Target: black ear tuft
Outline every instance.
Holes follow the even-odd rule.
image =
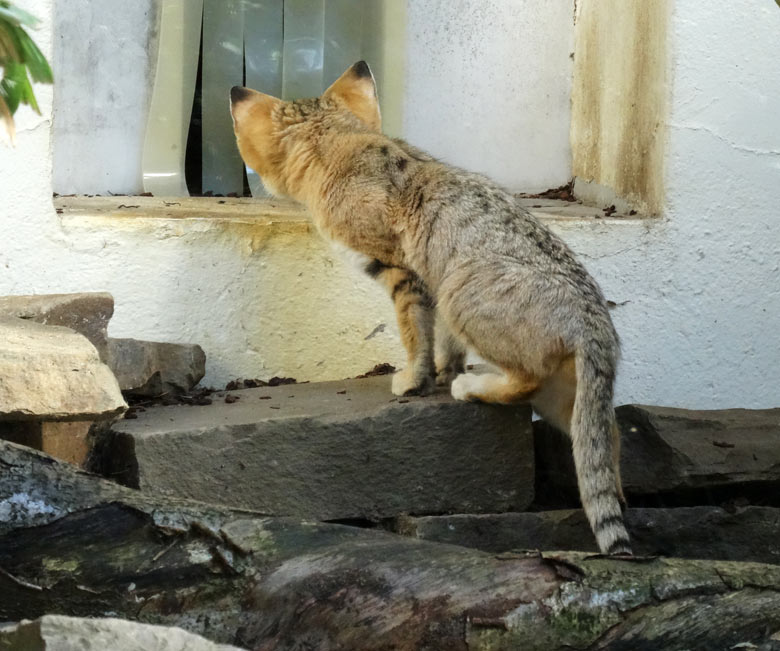
[[[244,87],[240,86],[235,86],[231,88],[230,95],[232,105],[238,103],[247,98],[251,94],[250,90]]]
[[[363,59],[352,66],[352,71],[356,78],[371,78],[372,74],[370,69],[367,63]]]

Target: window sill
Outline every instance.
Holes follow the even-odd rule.
[[[186,222],[232,225],[248,225],[290,231],[309,232],[311,221],[306,211],[301,205],[291,201],[257,200],[250,198],[113,196],[60,196],[54,198],[54,206],[64,223],[69,224],[81,222],[112,220],[117,227],[132,225],[181,224]]]
[[[54,207],[65,224],[112,220],[118,228],[129,225],[153,227],[165,223],[207,222],[213,226],[250,225],[255,228],[260,227],[286,232],[308,233],[311,229],[311,220],[305,208],[292,201],[271,199],[196,197],[173,198],[136,196],[59,196],[54,198]],[[647,219],[641,215],[632,216],[615,213],[606,217],[603,209],[574,202],[533,198],[521,198],[520,203],[542,222],[635,223]]]

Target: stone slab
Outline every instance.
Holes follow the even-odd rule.
[[[681,496],[733,487],[749,487],[751,491],[770,492],[780,496],[780,409],[736,409],[700,411],[640,405],[625,405],[615,409],[622,435],[621,470],[623,485],[628,496],[669,495],[675,493]],[[538,480],[537,496],[543,504],[554,503],[559,495],[576,496],[576,482],[570,444],[566,437],[542,423],[535,423],[535,434]]]
[[[116,376],[122,391],[144,396],[158,396],[164,394],[178,395],[190,391],[205,375],[206,356],[200,345],[142,341],[128,338],[108,338],[108,364]]]
[[[0,421],[0,438],[15,443],[34,448],[61,460],[80,466],[85,466],[91,451],[90,431],[93,421]]]
[[[17,318],[0,317],[0,420],[105,420],[122,413],[127,408],[116,380],[109,368],[101,362],[96,349],[84,336],[64,327],[42,325],[31,321]]]
[[[713,506],[700,506],[666,509],[646,508],[628,509],[625,514],[626,525],[631,536],[633,552],[641,556],[661,555],[688,558],[743,561],[780,564],[780,508],[750,506],[729,511]],[[399,518],[393,526],[396,531],[422,539],[474,548],[494,553],[530,549],[599,552],[582,509],[534,512],[479,515],[459,515]]]
[[[146,491],[250,509],[268,514],[332,520],[359,518],[374,520],[403,513],[494,512],[525,508],[533,499],[534,463],[529,409],[459,403],[443,392],[424,398],[396,399],[390,392],[390,375],[354,380],[230,391],[230,403],[217,393],[213,405],[156,407],[137,414],[138,419],[115,422],[104,450],[104,468],[114,476],[129,468],[125,481]]]
[[[107,345],[107,325],[113,315],[114,301],[112,294],[105,292],[90,292],[88,293],[0,296],[0,314],[31,320],[41,324],[67,327],[85,336],[97,349],[102,360],[106,361]]]
[[[213,643],[206,639],[177,627],[160,626],[133,622],[116,618],[83,618],[58,615],[46,615],[33,621],[26,620],[16,624],[0,628],[0,649],[14,649],[20,651],[241,651],[238,647]]]

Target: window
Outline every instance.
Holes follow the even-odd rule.
[[[74,40],[62,44],[70,49],[77,39],[90,44],[81,58],[62,51],[59,63],[74,68],[80,81],[87,79],[86,98],[66,89],[62,99],[79,104],[85,111],[63,110],[56,139],[55,189],[62,193],[101,192],[85,173],[104,178],[113,193],[138,191],[140,171],[144,190],[158,196],[264,194],[258,178],[243,165],[236,149],[228,107],[229,88],[241,84],[284,98],[318,95],[355,60],[370,59],[382,92],[402,70],[403,3],[393,0],[166,0],[156,3],[144,0],[138,5],[75,7],[60,1],[57,25]],[[84,148],[83,138],[92,141],[91,157],[104,163],[102,170],[90,164],[86,170],[73,152]],[[386,125],[397,123],[398,102],[389,97],[382,98]]]
[[[536,192],[565,184],[571,179],[570,118],[574,0],[482,0],[476,3],[447,0],[134,0],[131,4],[120,0],[58,0],[55,4],[55,24],[54,189],[59,194],[139,194],[148,189],[156,195],[258,193],[258,179],[246,177],[234,144],[228,106],[228,88],[239,83],[288,98],[319,93],[355,60],[366,59],[377,77],[385,132],[402,137],[448,162],[489,175],[512,190]]]

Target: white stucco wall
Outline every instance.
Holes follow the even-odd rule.
[[[706,4],[681,0],[675,3],[670,32],[673,68],[666,163],[666,207],[663,218],[617,224],[608,219],[556,224],[555,228],[579,253],[617,306],[613,314],[625,346],[616,399],[696,408],[777,406],[780,381],[780,126],[780,38],[780,11],[771,0],[714,0]],[[368,280],[348,270],[313,237],[282,235],[267,241],[264,235],[236,228],[213,237],[206,221],[131,228],[105,225],[63,227],[51,204],[51,88],[37,89],[44,117],[19,112],[17,148],[0,150],[0,294],[103,290],[113,292],[117,306],[109,334],[204,344],[208,357],[208,382],[218,383],[230,378],[291,374],[302,379],[339,378],[369,368],[377,361],[401,362],[390,303]],[[52,0],[27,0],[22,6],[46,20],[35,39],[50,53]],[[366,340],[374,328],[384,322],[385,330]],[[518,61],[524,61],[522,40],[517,40]]]
[[[612,311],[625,351],[618,384],[618,400],[693,407],[766,407],[780,405],[780,206],[780,24],[780,10],[772,0],[716,0],[705,3],[676,0],[670,24],[671,83],[665,172],[666,206],[662,219],[627,225],[585,224],[562,228],[561,233],[583,257],[611,300],[625,304]]]

